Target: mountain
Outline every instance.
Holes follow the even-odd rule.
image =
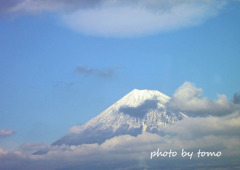
[[[77,145],[84,144],[97,143],[101,144],[107,139],[111,138],[115,136],[128,134],[134,136],[145,132],[156,133],[160,133],[162,129],[188,116],[180,112],[174,113],[170,112],[166,109],[165,104],[171,99],[168,96],[158,91],[148,90],[139,90],[135,89],[129,93],[108,108],[97,116],[81,126],[76,126],[70,129],[70,131],[62,138],[53,143],[53,145]]]

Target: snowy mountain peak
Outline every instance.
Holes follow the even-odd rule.
[[[134,107],[136,107],[143,103],[144,101],[149,100],[158,100],[163,104],[164,104],[170,100],[170,97],[158,91],[154,90],[142,90],[134,89],[117,102],[115,103],[118,105],[124,105]]]
[[[187,116],[180,112],[177,113],[169,112],[165,106],[165,104],[171,99],[167,95],[155,90],[142,90],[134,89],[115,103],[108,108],[97,116],[81,126],[75,126],[70,129],[69,133],[62,138],[52,144],[55,145],[60,145],[64,144],[71,145],[77,145],[85,143],[102,143],[107,139],[111,138],[115,136],[128,134],[135,136],[142,133],[147,132],[154,133],[158,133],[164,128],[182,119]]]

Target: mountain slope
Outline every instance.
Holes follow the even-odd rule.
[[[162,93],[158,91],[148,90],[139,90],[135,89],[129,93],[121,99],[101,113],[96,117],[86,123],[82,126],[76,126],[70,129],[69,133],[62,138],[53,143],[53,145],[60,145],[64,144],[69,145],[77,145],[89,143],[97,143],[101,144],[107,139],[111,138],[115,136],[128,134],[131,135],[136,136],[139,134],[146,132],[155,133],[159,133],[161,129],[166,127],[186,117],[182,112],[174,113],[166,111],[165,105],[171,98]]]

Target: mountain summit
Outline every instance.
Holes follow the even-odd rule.
[[[164,128],[187,116],[180,112],[176,113],[167,111],[165,105],[170,99],[168,96],[158,91],[148,90],[139,90],[135,89],[129,93],[108,108],[97,116],[81,126],[75,126],[62,138],[53,143],[53,145],[76,145],[93,143],[97,143],[101,144],[107,139],[109,139],[115,136],[124,135],[128,134],[134,136],[146,132],[154,133],[158,133]]]

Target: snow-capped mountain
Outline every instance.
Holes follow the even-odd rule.
[[[129,93],[97,116],[83,125],[81,126],[75,126],[62,138],[53,143],[53,145],[60,145],[64,144],[69,145],[76,145],[93,143],[97,143],[101,144],[107,139],[111,138],[115,136],[128,134],[131,135],[136,136],[139,134],[146,132],[154,133],[158,133],[164,128],[182,119],[187,116],[181,112],[175,113],[167,111],[165,105],[171,98],[162,93],[158,91],[148,90],[139,90],[135,89]]]

